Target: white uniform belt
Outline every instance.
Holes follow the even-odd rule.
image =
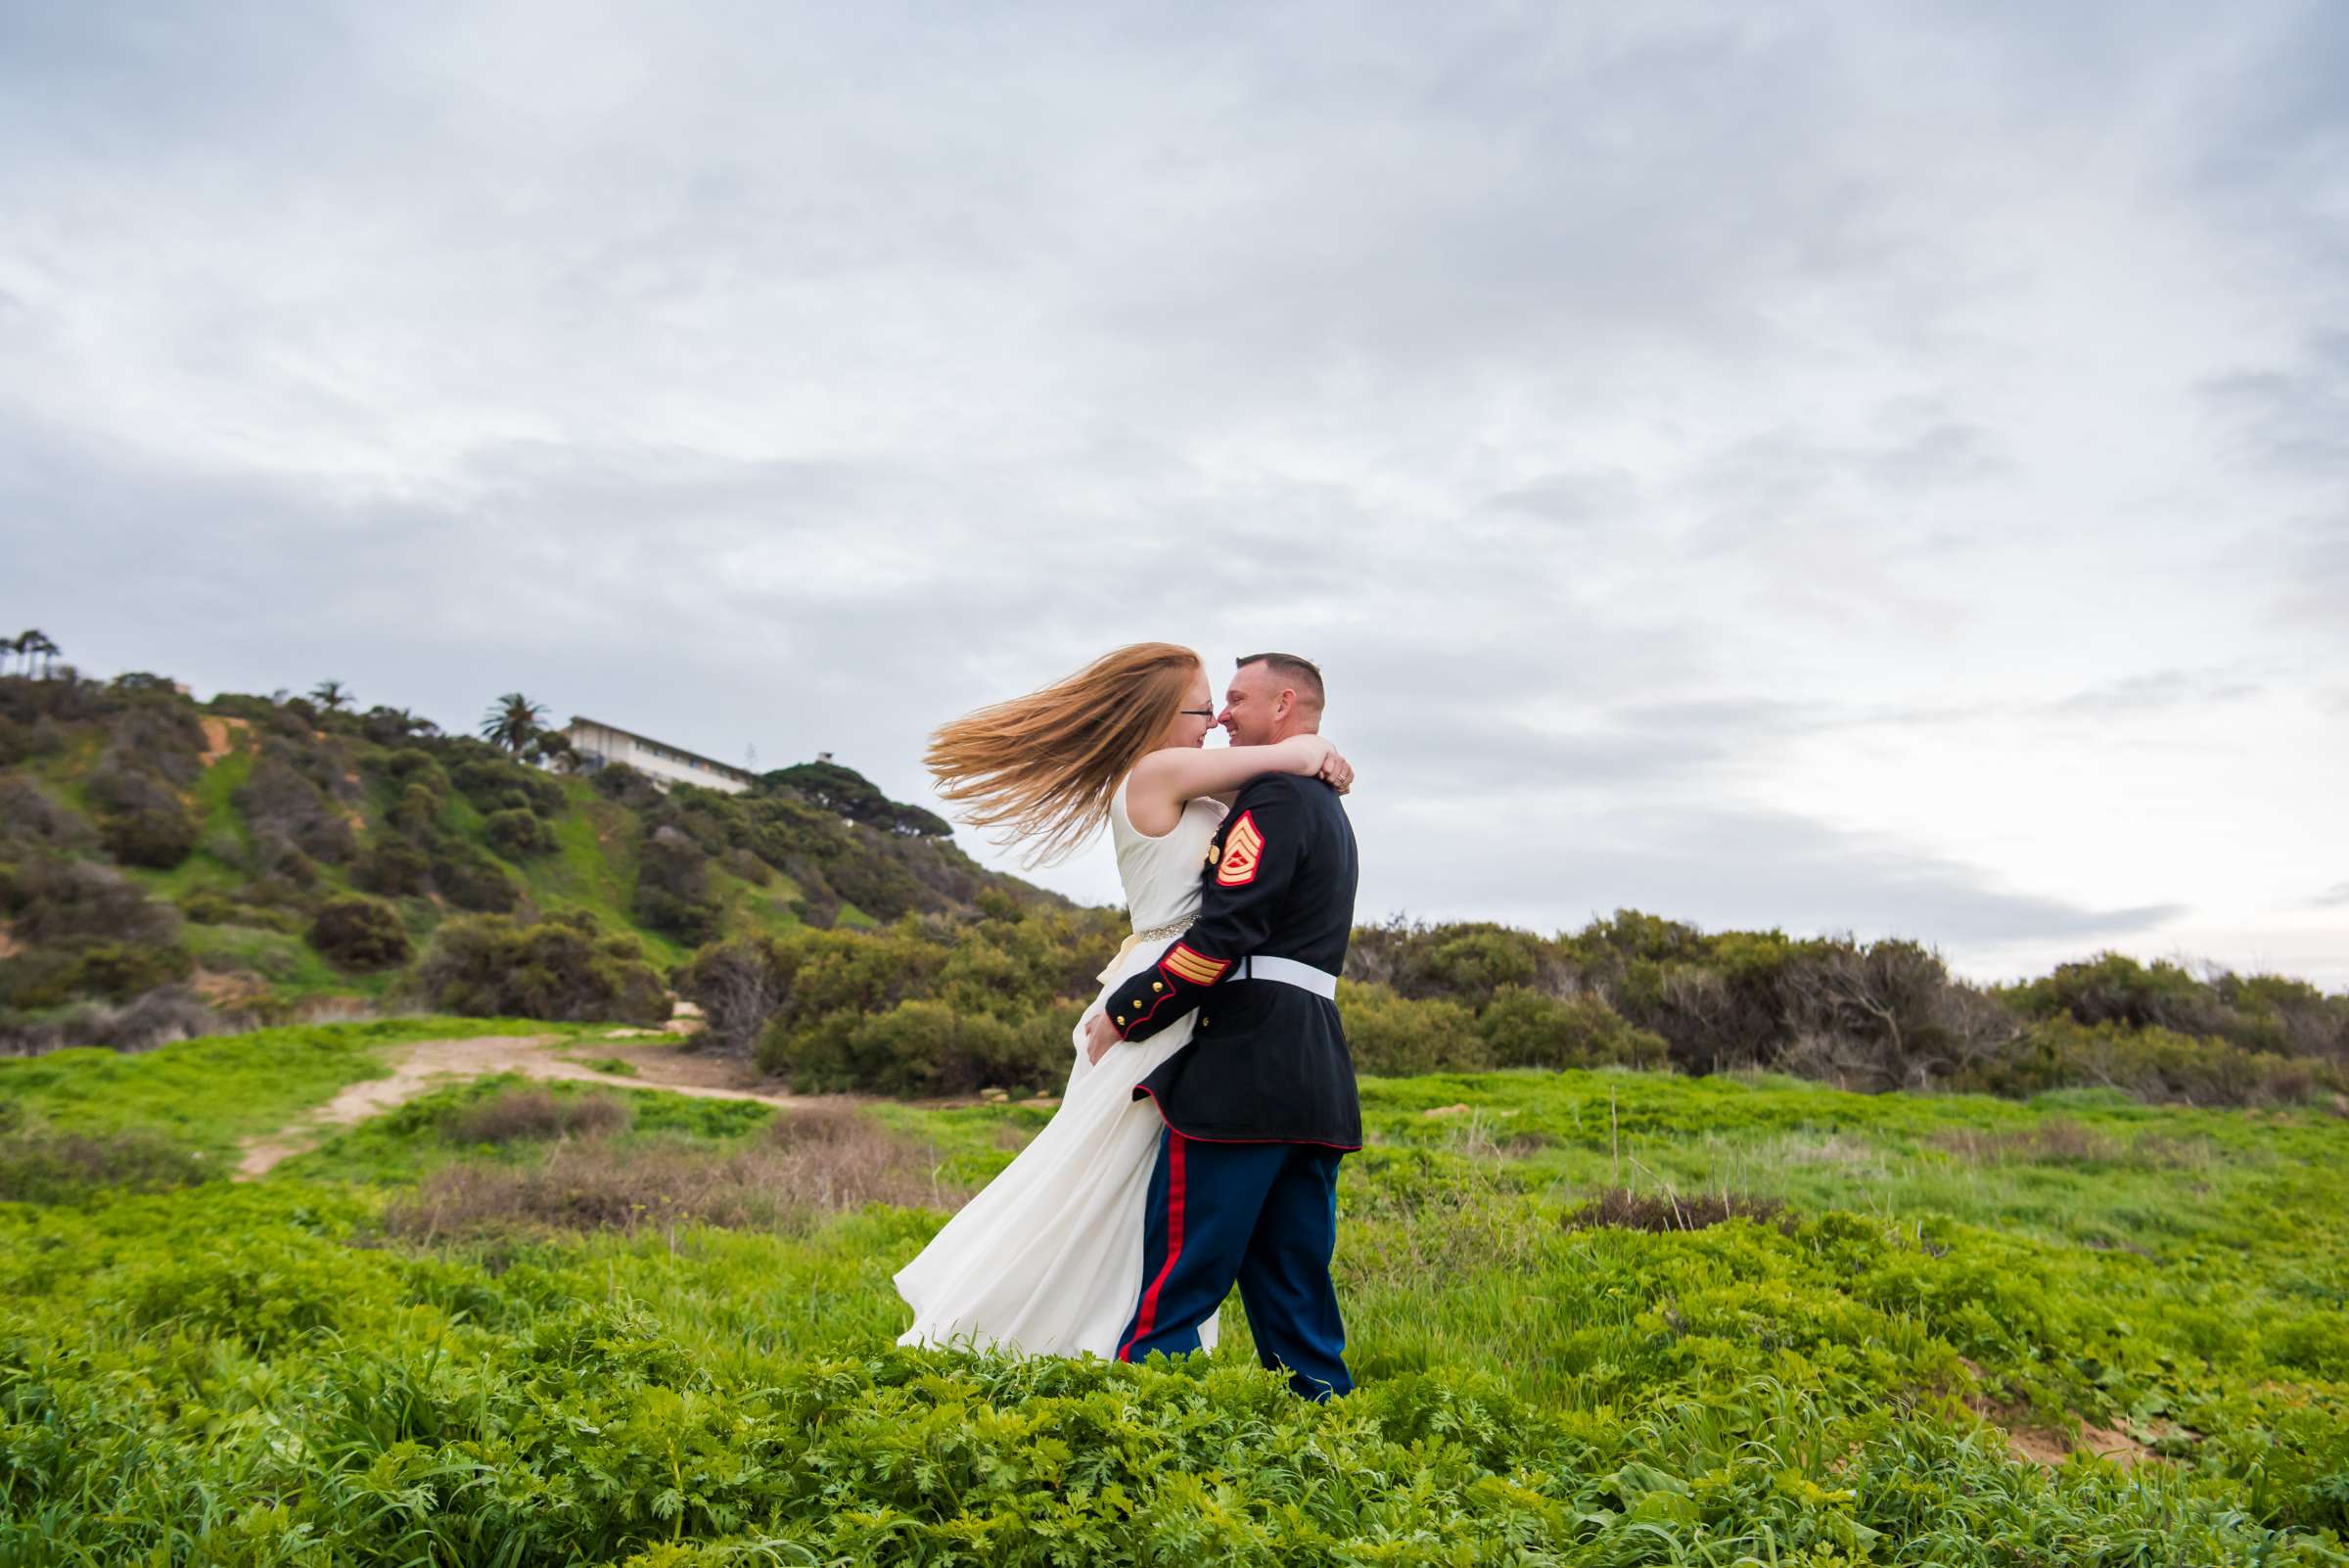
[[[1326,999],[1334,1000],[1339,977],[1299,961],[1275,956],[1258,954],[1240,959],[1227,980],[1249,979],[1281,983],[1309,991]]]

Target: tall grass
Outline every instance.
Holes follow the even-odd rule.
[[[2054,1105],[1849,1096],[1787,1083],[1498,1074],[1367,1084],[1373,1146],[1344,1163],[1337,1272],[1360,1392],[1328,1407],[1303,1405],[1255,1365],[1236,1302],[1215,1357],[1143,1368],[902,1350],[891,1274],[933,1234],[955,1188],[985,1178],[1046,1116],[1041,1107],[871,1108],[776,1129],[772,1112],[628,1089],[629,1130],[475,1151],[449,1139],[446,1112],[506,1093],[507,1085],[458,1087],[351,1132],[262,1184],[122,1196],[74,1209],[0,1205],[0,1561],[727,1563],[2342,1563],[2349,1519],[2349,1123],[2064,1100]],[[2083,1421],[2128,1435],[2153,1455],[2128,1469],[2082,1453],[2053,1467],[2016,1460],[2004,1427],[2058,1450]],[[563,1196],[625,1191],[715,1196],[706,1225]],[[1689,1228],[1610,1222],[1776,1199],[1784,1213]],[[813,1171],[848,1172],[866,1150],[896,1188],[793,1186]],[[414,1223],[436,1198],[468,1202],[464,1224]],[[799,1176],[739,1179],[761,1161],[800,1160]],[[1589,1201],[1609,1185],[1633,1196],[1593,1215]]]

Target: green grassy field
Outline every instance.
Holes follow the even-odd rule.
[[[2349,1121],[2319,1113],[2197,1112],[2074,1092],[2028,1105],[1971,1097],[1851,1096],[1783,1078],[1691,1080],[1614,1072],[1365,1081],[1372,1147],[1345,1163],[1337,1270],[1360,1391],[1326,1408],[1300,1404],[1255,1365],[1236,1303],[1214,1359],[1139,1368],[904,1351],[891,1274],[1050,1114],[1044,1106],[864,1107],[846,1125],[635,1088],[459,1084],[349,1130],[258,1182],[134,1192],[94,1186],[73,1203],[0,1204],[0,1563],[2349,1563]],[[19,1130],[148,1127],[214,1150],[380,1068],[364,1025],[197,1043],[127,1059],[79,1052],[0,1067]],[[528,1093],[545,1118],[605,1098],[596,1134],[480,1142],[464,1129]],[[1665,1229],[1583,1222],[1583,1208],[1606,1188],[1629,1189]],[[1784,1208],[1687,1230],[1724,1194]]]

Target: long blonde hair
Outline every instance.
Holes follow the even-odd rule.
[[[1115,649],[1075,673],[1036,692],[976,711],[934,731],[925,759],[944,800],[974,826],[1000,829],[999,841],[1034,840],[1025,862],[1032,866],[1066,857],[1106,820],[1110,797],[1120,779],[1167,736],[1204,664],[1194,650],[1168,642],[1145,642]]]

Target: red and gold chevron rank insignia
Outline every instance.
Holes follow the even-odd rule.
[[[1178,943],[1162,962],[1166,969],[1183,981],[1200,986],[1214,986],[1231,966],[1230,961],[1212,959]]]
[[[1216,878],[1219,885],[1229,887],[1246,885],[1256,879],[1266,839],[1253,821],[1253,812],[1248,812],[1226,833]]]

